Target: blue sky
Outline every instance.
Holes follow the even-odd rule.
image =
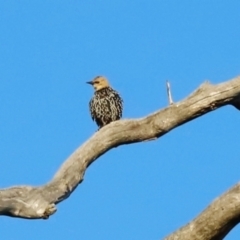
[[[177,1],[142,0],[124,1],[117,0],[61,1],[5,1],[1,0],[0,5],[0,77],[1,81],[0,94],[0,135],[0,159],[1,169],[0,184],[1,188],[19,184],[40,185],[49,181],[65,159],[97,130],[96,124],[90,119],[88,103],[94,91],[85,82],[98,75],[104,75],[108,77],[113,87],[119,91],[124,100],[124,118],[136,118],[144,116],[168,105],[165,85],[166,79],[171,82],[174,101],[180,101],[206,80],[217,83],[230,79],[240,74],[240,2],[236,0],[228,1],[199,0]],[[239,181],[239,130],[240,113],[231,106],[227,106],[175,129],[156,141],[121,146],[108,152],[90,166],[86,173],[84,181],[67,200],[58,205],[58,211],[48,220],[27,220],[1,217],[1,237],[6,240],[25,239],[71,239],[103,240],[108,239],[127,240],[139,240],[160,239],[190,221],[218,196]],[[236,227],[225,239],[234,240],[239,238],[240,228]]]

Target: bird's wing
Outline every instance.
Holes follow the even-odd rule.
[[[95,114],[94,113],[93,100],[91,99],[89,103],[89,107],[91,115],[92,120],[95,121],[95,116],[94,118]]]

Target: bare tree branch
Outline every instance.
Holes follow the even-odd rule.
[[[222,239],[239,223],[240,219],[240,184],[236,184],[234,187],[212,202],[212,204],[205,209],[200,215],[185,226],[165,238],[165,240],[190,240],[194,239],[209,240],[218,240]]]
[[[47,218],[56,211],[56,204],[66,199],[83,180],[84,174],[88,166],[107,151],[117,146],[159,138],[171,130],[185,123],[223,106],[230,104],[240,110],[240,77],[236,78],[220,84],[212,85],[208,82],[204,83],[188,97],[180,102],[174,103],[168,107],[143,118],[139,119],[132,119],[116,121],[104,127],[96,133],[73,153],[62,165],[56,174],[50,182],[43,186],[38,187],[24,186],[18,186],[0,190],[0,215],[31,219],[42,218]],[[186,240],[191,239],[221,239],[240,221],[239,212],[240,206],[239,202],[240,196],[238,184],[229,191],[213,202],[206,210],[190,223],[166,238],[168,240],[182,239]]]

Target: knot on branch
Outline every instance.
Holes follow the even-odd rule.
[[[0,209],[1,215],[3,215],[28,219],[47,219],[51,215],[56,212],[56,208],[54,204],[50,202],[43,196],[41,188],[35,188],[22,186],[22,188],[16,187],[11,188],[9,192],[4,191],[0,192],[0,196],[3,196],[0,199]]]
[[[56,210],[55,204],[49,203],[42,199],[25,201],[20,199],[17,199],[13,202],[15,202],[12,208],[8,208],[8,212],[5,214],[13,217],[17,217],[29,219],[45,219],[49,218],[49,216],[56,212],[57,208]]]

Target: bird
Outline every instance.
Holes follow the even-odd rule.
[[[118,92],[113,89],[110,85],[109,82],[106,77],[102,76],[97,76],[91,81],[85,83],[87,83],[93,86],[94,90],[95,90],[94,95],[91,99],[89,103],[89,108],[93,121],[95,121],[99,128],[99,129],[112,122],[118,120],[122,117],[123,105],[123,101]]]

